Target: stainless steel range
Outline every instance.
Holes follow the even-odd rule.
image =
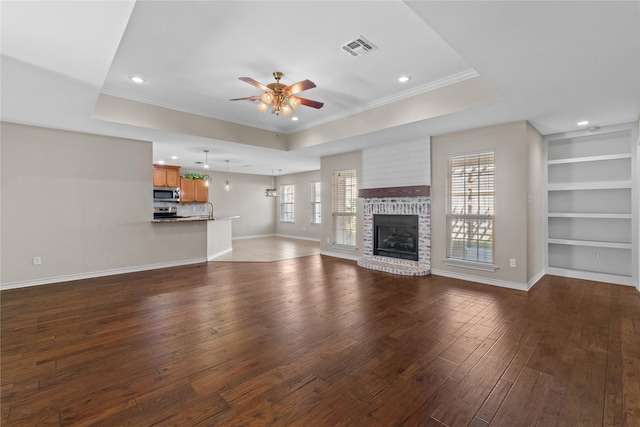
[[[180,218],[177,214],[177,206],[164,207],[166,206],[155,206],[154,209],[154,219],[169,219]]]

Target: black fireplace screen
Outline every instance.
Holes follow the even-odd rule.
[[[418,261],[418,215],[374,215],[373,219],[374,223],[374,255],[413,260]]]

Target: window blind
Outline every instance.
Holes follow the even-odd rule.
[[[321,224],[321,189],[320,182],[311,182],[311,213],[312,211],[311,220],[312,224]]]
[[[291,185],[280,185],[280,222],[294,222],[294,185],[290,184]]]
[[[447,258],[488,263],[493,263],[494,255],[494,208],[495,186],[495,152],[482,153],[448,157],[447,205]]]
[[[332,177],[332,206],[333,228],[333,242],[337,245],[342,245],[355,247],[356,243],[356,218],[357,182],[356,169],[335,172]]]

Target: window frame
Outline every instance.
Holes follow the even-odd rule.
[[[310,183],[311,211],[311,225],[319,225],[322,223],[321,202],[321,181],[313,181]]]
[[[451,265],[489,271],[497,270],[495,263],[495,207],[496,185],[496,163],[495,149],[481,152],[451,155],[447,156],[446,201],[446,249],[444,263]],[[489,246],[491,251],[486,251]]]
[[[280,202],[279,219],[281,223],[295,223],[295,184],[282,184],[279,186],[280,194]],[[289,193],[286,188],[290,188],[291,190]],[[290,198],[290,201],[286,200]]]
[[[332,243],[332,247],[348,250],[357,250],[357,201],[358,185],[357,168],[347,169],[334,171],[332,175]],[[341,190],[341,175],[346,173],[350,174],[350,178],[342,178],[344,180],[348,179],[352,181],[350,185],[343,185]],[[339,200],[339,192],[345,196],[344,200]],[[353,236],[349,239],[345,239],[345,232]],[[346,223],[351,223],[352,231],[349,231],[349,227]],[[344,221],[344,225],[338,224]]]

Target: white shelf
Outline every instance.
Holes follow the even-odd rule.
[[[548,213],[548,218],[575,218],[598,219],[632,219],[632,214],[628,213],[619,214],[613,213],[583,213],[567,212],[562,213]]]
[[[638,279],[638,249],[637,198],[635,191],[637,176],[636,153],[637,123],[605,127],[596,132],[578,131],[546,136],[546,212],[545,225],[546,245],[545,262],[548,273],[584,279],[635,285]]]
[[[599,182],[575,183],[548,184],[547,191],[564,191],[587,190],[594,190],[623,189],[632,188],[632,181],[612,181],[608,182],[604,181]]]
[[[568,269],[563,267],[549,266],[546,273],[563,277],[568,277],[580,279],[612,283],[621,285],[634,286],[634,280],[631,275],[607,274],[589,270],[584,270]]]
[[[557,244],[575,246],[595,247],[600,248],[627,249],[629,250],[633,248],[631,243],[605,242],[603,241],[573,240],[567,239],[562,239],[548,238],[548,244]]]
[[[621,154],[616,154],[593,156],[581,157],[551,160],[547,162],[549,165],[578,163],[587,162],[603,161],[623,159],[631,159],[631,153],[623,153]]]

